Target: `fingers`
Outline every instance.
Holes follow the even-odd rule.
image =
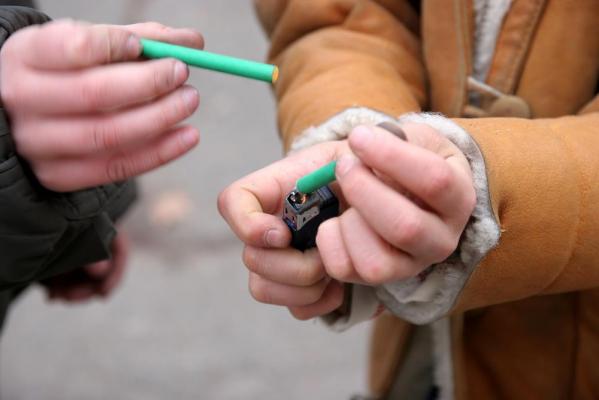
[[[257,247],[267,247],[284,248],[288,246],[291,239],[289,229],[278,215],[281,211],[285,196],[292,190],[298,178],[336,158],[337,152],[347,148],[346,143],[332,142],[318,145],[292,155],[267,167],[255,172],[232,184],[219,195],[218,204],[219,211],[236,235],[246,244]]]
[[[326,288],[320,299],[314,303],[304,306],[289,307],[291,314],[297,319],[302,320],[306,320],[320,316],[322,316],[332,312],[342,306],[344,299],[344,286],[342,283],[332,280]]]
[[[36,68],[60,70],[82,68],[110,63],[135,60],[140,56],[142,49],[139,38],[144,37],[196,48],[203,48],[204,42],[202,35],[192,29],[173,29],[157,23],[143,23],[125,26],[101,25],[94,25],[67,20],[59,20],[22,32],[23,38],[30,50],[25,57],[26,64]]]
[[[103,155],[95,158],[83,159],[73,159],[44,161],[32,165],[41,184],[51,190],[58,191],[68,191],[105,184],[111,182],[118,182],[154,169],[180,157],[197,145],[199,138],[197,130],[192,127],[184,126],[175,129],[152,142],[142,147],[125,152],[117,153],[113,155]],[[65,175],[70,178],[65,180]]]
[[[287,227],[280,217],[274,215],[283,200],[284,194],[276,179],[271,173],[271,169],[267,168],[250,175],[242,180],[235,183],[223,191],[218,198],[218,208],[220,213],[240,240],[250,246],[272,248],[284,248],[288,246],[291,239],[291,235]]]
[[[408,255],[392,247],[375,232],[362,217],[355,208],[350,208],[339,217],[328,220],[320,226],[317,238],[317,244],[325,268],[328,275],[339,281],[372,285],[376,285],[400,279],[405,279],[415,275],[421,271],[412,258]]]
[[[62,157],[81,157],[87,155],[92,156],[141,146],[171,131],[173,127],[193,114],[199,105],[199,94],[193,87],[186,86],[154,102],[121,111],[97,115],[34,120],[22,123],[17,122],[21,133],[17,143],[23,155],[37,159],[50,159]]]
[[[24,42],[24,48],[32,49],[24,54],[24,62],[31,67],[50,70],[61,70],[82,68],[110,63],[135,60],[141,55],[142,47],[139,38],[143,37],[172,43],[195,48],[203,48],[204,40],[200,33],[190,29],[175,29],[156,23],[142,23],[125,26],[103,25],[95,25],[67,20],[59,20],[24,30],[18,34]]]
[[[325,272],[318,252],[314,249],[304,252],[293,249],[266,249],[249,246],[245,246],[243,257],[244,263],[250,271],[268,280],[283,284],[297,286],[311,286],[322,280],[325,276]]]
[[[357,159],[347,156],[339,160],[336,171],[339,183],[347,200],[368,222],[381,237],[393,246],[406,252],[413,256],[435,262],[443,260],[456,248],[459,237],[453,233],[445,223],[433,214],[421,209],[405,197],[383,183]]]
[[[104,25],[94,25],[68,20],[59,20],[42,25],[23,32],[24,48],[30,49],[23,56],[25,63],[31,67],[49,70],[75,69],[116,62],[136,60],[141,53],[141,45],[138,38],[129,31],[120,27]]]
[[[84,267],[86,273],[93,278],[100,279],[107,275],[111,271],[112,267],[112,262],[109,260],[105,260],[90,264]]]
[[[68,287],[58,288],[54,289],[50,289],[49,294],[49,300],[62,300],[66,302],[82,302],[87,301],[97,296],[97,290],[95,286],[90,284],[81,284]]]
[[[161,41],[199,49],[204,49],[204,38],[200,33],[192,29],[179,29],[173,28],[154,22],[145,22],[124,26],[124,28],[130,31],[139,37]]]
[[[119,233],[114,240],[112,245],[113,259],[101,261],[53,278],[45,283],[48,293],[49,300],[62,300],[68,302],[81,302],[86,301],[98,296],[104,297],[114,290],[122,279],[125,268],[128,252],[128,242],[124,234]]]
[[[390,245],[377,234],[354,208],[349,208],[339,219],[339,223],[342,237],[356,272],[366,285],[376,285],[406,279],[417,275],[423,267],[415,263],[413,258]]]
[[[39,113],[48,114],[58,114],[97,113],[103,111],[109,111],[147,102],[169,93],[183,85],[189,75],[188,67],[182,62],[170,59],[148,61],[141,63],[130,63],[114,64],[97,68],[91,68],[68,74],[32,74],[22,85],[19,97],[16,99],[21,107],[33,109]],[[40,93],[53,93],[52,101],[48,101],[47,96],[40,96]]]
[[[469,213],[471,204],[472,190],[467,190],[472,186],[468,177],[458,173],[444,157],[429,149],[400,140],[394,135],[381,128],[360,126],[353,130],[349,138],[349,143],[351,148],[364,164],[371,168],[388,176],[415,195],[440,214],[444,216],[453,216],[457,213],[461,219],[464,212]],[[440,137],[429,140],[429,144],[438,150],[439,142],[445,140]],[[418,129],[427,129],[432,130],[432,128],[419,126]],[[451,154],[441,153],[448,156]]]
[[[275,215],[264,213],[259,200],[251,191],[237,187],[230,187],[220,194],[218,200],[218,208],[220,213],[227,222],[235,234],[243,242],[250,246],[270,248],[285,248],[289,245],[291,238],[289,230],[281,218]]]
[[[112,247],[112,259],[110,260],[112,269],[102,282],[100,282],[99,291],[102,296],[106,296],[112,292],[118,284],[122,281],[127,264],[129,243],[126,235],[122,233],[119,233],[113,242]]]
[[[360,283],[363,281],[356,272],[342,235],[339,218],[333,218],[322,223],[319,227],[316,239],[317,246],[325,269],[327,274],[334,279],[344,282]]]
[[[251,294],[254,299],[262,303],[268,304],[290,306],[303,306],[315,303],[321,298],[328,284],[328,279],[323,279],[314,285],[301,287],[282,284],[268,280],[254,273],[250,273],[249,284],[249,289]]]

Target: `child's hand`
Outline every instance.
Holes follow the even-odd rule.
[[[250,175],[234,183],[219,195],[219,210],[237,236],[245,243],[243,259],[250,272],[249,283],[250,292],[256,300],[265,303],[288,306],[295,317],[303,319],[326,314],[338,308],[343,303],[343,286],[327,276],[318,251],[314,249],[303,252],[288,247],[291,239],[289,229],[280,217],[284,198],[294,187],[297,179],[319,167],[350,152],[346,141],[338,141],[314,146],[292,155]]]
[[[350,207],[341,216],[327,221],[320,226],[317,237],[317,245],[328,275],[340,281],[375,285],[387,283],[415,276],[431,265],[445,260],[456,249],[462,232],[473,210],[476,199],[470,167],[463,153],[451,142],[426,125],[411,124],[403,127],[408,143],[383,129],[376,127],[357,127],[349,136],[349,145],[355,156],[344,156],[338,162],[336,172],[343,195]]]
[[[112,255],[111,259],[97,262],[72,271],[68,273],[56,276],[41,282],[45,289],[49,300],[60,300],[73,303],[88,301],[95,297],[106,297],[112,293],[122,280],[127,263],[129,243],[126,237],[123,233],[119,233],[115,238],[112,244]]]
[[[408,125],[404,127],[409,144],[381,128],[357,127],[347,141],[315,145],[248,176],[230,186],[219,197],[219,210],[237,235],[245,244],[244,262],[250,271],[250,291],[258,301],[288,306],[293,315],[301,320],[325,314],[337,308],[343,301],[342,286],[328,277],[344,282],[380,284],[415,276],[431,264],[444,260],[456,249],[460,235],[474,206],[475,197],[469,164],[457,147],[426,125]],[[280,218],[283,198],[293,187],[299,177],[335,159],[339,160],[337,168],[342,196],[340,200],[348,206],[341,216],[327,221],[321,225],[317,237],[318,250],[303,252],[288,248],[290,233]],[[349,147],[361,161],[353,157]]]
[[[198,143],[198,131],[192,127],[176,126],[193,113],[200,103],[196,89],[184,85],[189,73],[186,64],[171,59],[137,62],[142,52],[138,37],[146,37],[199,48],[203,47],[203,40],[200,34],[190,30],[172,29],[153,23],[138,24],[124,27],[92,25],[69,21],[56,21],[44,25],[30,27],[17,32],[6,42],[0,54],[0,75],[2,103],[8,112],[18,153],[28,161],[33,171],[44,186],[54,191],[70,191],[126,179],[157,167],[181,156]]]

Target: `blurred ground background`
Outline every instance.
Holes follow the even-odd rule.
[[[241,248],[220,218],[215,205],[218,192],[234,180],[282,156],[275,129],[274,104],[267,84],[205,71],[193,71],[190,82],[200,89],[202,103],[192,122],[202,131],[201,145],[184,159],[141,179],[142,200],[125,222],[135,244],[125,283],[110,300],[77,307],[46,303],[40,290],[30,290],[13,309],[0,347],[0,398],[13,400],[46,399],[50,400],[91,399],[261,399],[345,399],[364,390],[367,328],[363,326],[344,334],[334,334],[311,322],[297,322],[283,309],[256,304],[247,292],[247,274],[240,261]],[[126,23],[155,20],[169,25],[195,27],[204,33],[208,50],[259,60],[263,58],[267,47],[248,0],[112,0],[108,1],[46,0],[37,2],[51,17],[70,17],[105,23]],[[173,223],[169,203],[186,212],[183,223]]]

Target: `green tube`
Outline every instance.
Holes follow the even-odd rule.
[[[142,54],[148,58],[174,58],[182,61],[189,65],[259,80],[274,83],[278,78],[278,69],[275,65],[271,65],[237,58],[213,53],[205,51],[166,43],[147,39],[141,39],[143,50]]]
[[[306,194],[311,193],[324,186],[336,180],[335,171],[337,161],[333,161],[328,164],[306,175],[299,179],[296,183],[296,189],[301,193]]]

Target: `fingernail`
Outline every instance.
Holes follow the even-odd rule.
[[[285,247],[288,243],[285,243],[285,236],[279,230],[273,229],[271,229],[266,232],[265,237],[265,242],[267,246],[275,248],[281,248]]]
[[[407,137],[405,133],[402,128],[398,125],[394,123],[387,121],[380,123],[377,126],[388,131],[404,141],[407,141]]]
[[[198,104],[198,99],[199,95],[198,91],[194,88],[190,87],[186,87],[183,91],[182,95],[183,99],[189,111],[192,112],[195,110]]]
[[[365,126],[358,126],[352,130],[350,136],[350,140],[352,148],[361,149],[367,147],[373,136],[374,132],[369,128]]]
[[[188,76],[188,66],[182,62],[178,61],[176,61],[174,67],[174,81],[178,84],[179,84],[186,80]]]
[[[140,55],[142,51],[141,44],[140,40],[135,35],[131,35],[127,40],[126,44],[127,52],[134,57],[136,57]]]
[[[189,128],[190,129],[185,129],[181,134],[181,139],[183,142],[185,146],[191,147],[198,143],[198,136],[197,132],[193,129]]]
[[[345,175],[356,165],[358,161],[356,157],[352,155],[344,155],[337,161],[336,170],[336,176],[339,178]]]

